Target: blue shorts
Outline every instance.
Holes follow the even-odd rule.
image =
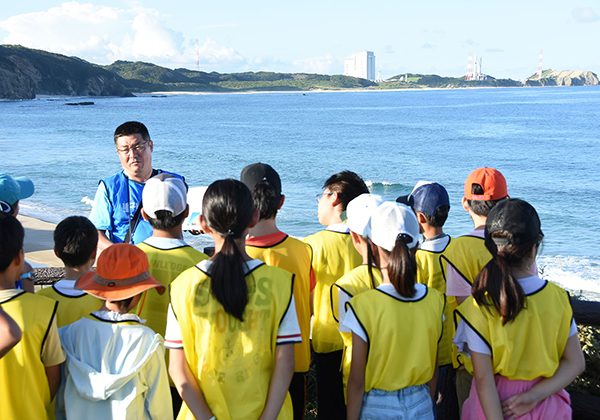
[[[430,395],[428,386],[424,384],[420,385],[412,386],[395,391],[386,391],[378,389],[372,389],[364,395],[360,418],[361,420],[384,419],[404,419],[408,420],[419,419],[424,419],[433,420],[434,418],[432,401]]]

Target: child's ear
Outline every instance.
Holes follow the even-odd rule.
[[[58,252],[55,246],[53,249],[53,250],[56,257],[60,259]]]
[[[149,221],[148,217],[144,210],[142,209],[141,213],[144,220]]]
[[[201,214],[199,217],[200,226],[205,233],[210,233],[212,232],[210,228],[209,228],[204,216]]]
[[[419,224],[425,224],[427,222],[425,217],[423,213],[419,212],[416,212],[416,214]]]
[[[186,205],[186,209],[184,211],[185,215],[184,213],[184,219],[188,217],[189,215],[189,205]]]
[[[282,207],[284,203],[285,199],[285,195],[281,194],[281,196],[279,204],[277,210],[280,210]]]
[[[470,210],[467,198],[465,197],[463,197],[462,200],[462,205],[465,211],[469,212]]]
[[[249,228],[253,228],[258,222],[260,218],[260,213],[258,209],[254,209],[252,220],[248,226]]]

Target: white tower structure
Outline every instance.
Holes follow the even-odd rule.
[[[536,78],[537,80],[541,79],[542,75],[543,54],[543,50],[540,50],[539,57],[538,69],[537,71]]]
[[[344,66],[344,71],[343,75],[348,76],[361,78],[373,81],[375,78],[375,56],[373,52],[369,51],[362,51],[360,52],[356,52],[345,59]]]
[[[472,52],[469,52],[468,64],[467,71],[466,75],[465,80],[472,80],[473,74],[473,56]]]

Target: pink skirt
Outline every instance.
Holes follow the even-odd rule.
[[[519,419],[531,420],[538,419],[568,420],[572,418],[572,413],[569,394],[563,389],[538,403],[533,410],[523,416],[519,417]],[[541,377],[531,381],[517,380],[511,380],[499,375],[495,375],[495,381],[499,396],[501,402],[515,395],[523,393],[529,390],[542,379]],[[463,405],[462,414],[462,420],[467,420],[486,419],[484,412],[477,393],[475,378],[473,380],[469,396]]]

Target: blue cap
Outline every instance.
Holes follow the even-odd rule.
[[[0,201],[4,202],[12,207],[17,201],[31,197],[34,192],[34,186],[31,180],[26,177],[18,177],[14,178],[7,174],[2,173],[0,176]]]
[[[450,206],[448,193],[444,187],[437,183],[424,183],[413,190],[409,197],[409,205],[416,211],[430,216],[434,216],[439,208],[446,205]]]

